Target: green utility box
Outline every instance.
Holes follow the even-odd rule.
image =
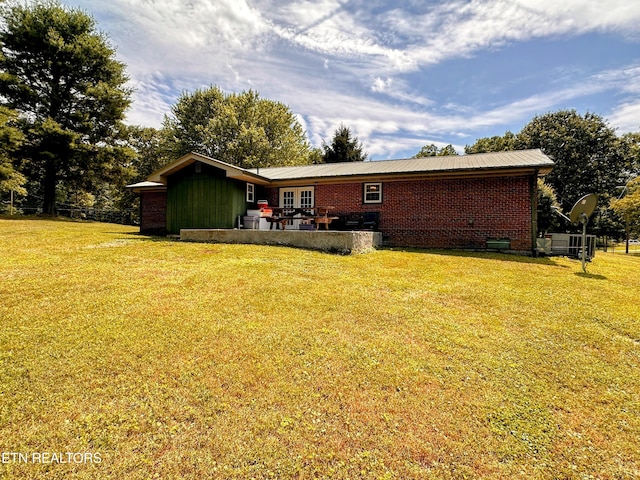
[[[487,249],[498,250],[509,250],[510,248],[510,239],[487,239]]]

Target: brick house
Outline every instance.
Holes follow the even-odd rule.
[[[141,195],[141,232],[153,234],[178,233],[181,228],[235,228],[238,218],[254,207],[258,199],[266,199],[271,206],[310,208],[317,206],[333,206],[332,214],[341,218],[370,212],[376,220],[375,224],[389,245],[396,246],[434,248],[487,248],[487,239],[508,239],[511,250],[529,252],[535,250],[536,222],[537,178],[551,171],[554,163],[538,149],[457,156],[252,169],[244,169],[197,154],[188,154],[154,173],[144,182],[128,186]],[[336,221],[330,228],[344,227],[343,223]]]

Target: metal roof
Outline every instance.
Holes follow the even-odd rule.
[[[553,161],[538,149],[532,150],[509,151],[455,156],[456,155],[392,160],[321,164],[302,166],[264,168],[248,170],[273,181],[278,180],[291,180],[313,178],[342,177],[368,175],[381,175],[458,172],[497,169],[528,168],[538,168],[549,171],[553,166]]]
[[[544,175],[553,169],[553,161],[539,150],[520,150],[478,154],[442,156],[392,160],[321,164],[300,166],[245,169],[196,153],[187,154],[150,175],[146,181],[127,186],[134,189],[149,190],[164,187],[168,176],[196,161],[200,161],[225,170],[228,177],[259,184],[267,185],[272,182],[303,181],[315,179],[329,182],[333,179],[368,176],[396,177],[401,175],[456,174],[472,174],[483,171],[521,169],[537,169],[539,174]]]

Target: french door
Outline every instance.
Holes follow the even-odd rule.
[[[285,208],[301,208],[305,209],[314,207],[314,186],[308,187],[284,188],[280,188],[280,207]]]
[[[286,209],[292,209],[296,208],[309,209],[314,207],[314,189],[313,185],[308,187],[301,187],[281,188],[280,193],[279,206]],[[291,223],[294,229],[299,228],[300,221],[296,220]]]

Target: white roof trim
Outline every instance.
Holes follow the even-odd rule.
[[[128,184],[126,188],[143,188],[160,187],[164,187],[164,184],[157,182],[147,181],[143,181],[138,183],[129,185]]]
[[[207,164],[225,171],[227,177],[245,181],[252,183],[265,184],[269,184],[269,179],[248,170],[196,153],[190,153],[183,156],[160,169],[155,172],[148,177],[147,181],[160,183],[166,186],[166,177],[197,161]]]

